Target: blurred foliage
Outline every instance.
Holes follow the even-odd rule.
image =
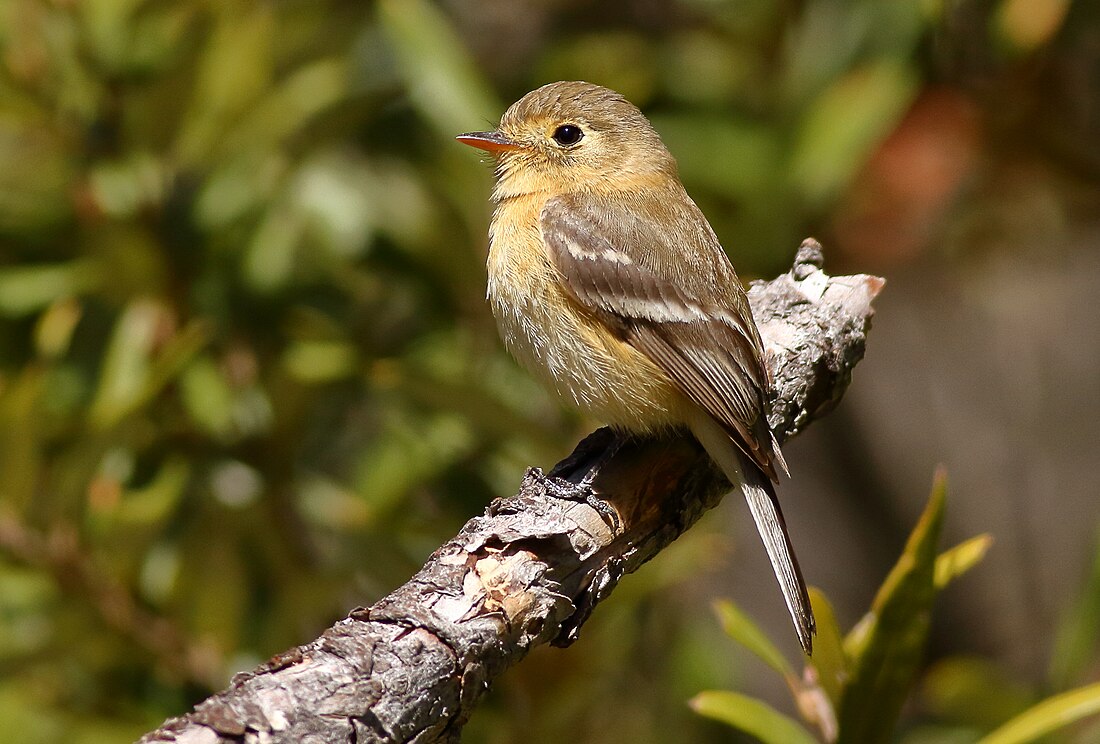
[[[805,727],[764,702],[732,691],[704,691],[690,701],[694,711],[743,731],[768,744],[824,741],[845,744],[972,742],[979,744],[1023,744],[1100,714],[1100,682],[1069,690],[1032,704],[1029,694],[985,662],[962,658],[946,658],[926,674],[923,687],[936,723],[927,722],[898,738],[902,707],[916,686],[936,594],[981,560],[992,541],[985,535],[973,538],[940,555],[936,554],[946,506],[946,475],[941,471],[936,477],[931,496],[900,557],[876,595],[869,611],[842,639],[831,604],[819,589],[810,590],[819,628],[814,653],[800,676],[754,622],[729,600],[716,605],[724,631],[780,674],[790,691]],[[1100,626],[1093,625],[1085,641],[1094,645],[1100,635]]]
[[[1079,80],[1097,8],[1064,0],[870,2],[865,0],[618,2],[425,0],[258,2],[227,0],[6,0],[0,7],[0,719],[12,741],[114,741],[136,736],[275,652],[311,637],[354,605],[370,602],[406,579],[437,544],[495,496],[512,492],[524,465],[553,463],[584,428],[505,357],[482,299],[489,174],[452,136],[496,121],[508,101],[550,79],[583,78],[618,88],[647,110],[681,164],[684,179],[747,274],[782,271],[794,246],[811,229],[834,238],[854,261],[867,259],[865,245],[885,246],[862,269],[913,256],[936,229],[965,244],[967,222],[942,223],[981,163],[978,132],[1020,130],[1084,170],[1100,168],[1082,102],[1097,91],[1046,82]],[[471,725],[471,741],[703,741],[726,732],[690,715],[681,702],[696,690],[738,677],[714,652],[714,631],[673,611],[688,580],[712,564],[724,545],[705,524],[618,592],[571,655],[534,655]],[[1077,651],[1095,648],[1095,602],[1085,599],[1054,667],[1061,689],[1087,672]],[[988,669],[964,666],[932,668],[957,690]],[[1026,112],[1061,105],[1068,109],[1032,132]],[[1030,692],[1009,687],[1001,703],[1015,711]],[[916,189],[900,174],[929,163]],[[921,132],[940,133],[931,149]]]

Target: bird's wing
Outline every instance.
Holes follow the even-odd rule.
[[[698,409],[689,413],[688,427],[735,486],[744,494],[775,572],[804,650],[811,653],[815,622],[805,586],[772,484],[777,468],[787,469],[764,416],[764,396],[768,383],[759,336],[744,293],[729,262],[704,217],[687,197],[662,200],[644,192],[609,199],[591,195],[566,195],[549,200],[541,213],[540,226],[551,260],[573,298],[663,370]]]
[[[730,263],[704,217],[690,200],[660,199],[644,192],[611,199],[588,194],[570,194],[549,199],[542,212],[539,224],[550,256],[571,296],[667,373],[683,394],[710,415],[727,431],[739,448],[770,478],[776,478],[776,468],[787,469],[764,416],[764,396],[769,384],[761,344],[747,301]]]

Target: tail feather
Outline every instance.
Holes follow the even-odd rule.
[[[816,632],[816,626],[805,582],[791,544],[777,498],[769,481],[761,479],[762,484],[745,482],[741,487],[767,552],[803,649],[807,655],[812,654],[813,636]]]
[[[743,455],[719,424],[700,409],[689,423],[692,432],[722,470],[733,485],[745,498],[767,552],[803,649],[807,655],[811,655],[813,637],[816,632],[816,626],[805,583],[790,540],[773,484],[756,466]]]

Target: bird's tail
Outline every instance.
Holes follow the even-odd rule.
[[[752,514],[759,534],[764,544],[803,649],[807,655],[811,655],[813,637],[816,632],[816,626],[805,583],[790,540],[773,484],[740,450],[721,426],[702,410],[698,410],[689,423],[692,432],[733,485],[734,489],[742,493]]]

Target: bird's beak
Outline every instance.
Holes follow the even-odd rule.
[[[472,132],[459,135],[455,138],[461,143],[493,153],[508,152],[519,150],[523,147],[498,131],[489,132]]]

